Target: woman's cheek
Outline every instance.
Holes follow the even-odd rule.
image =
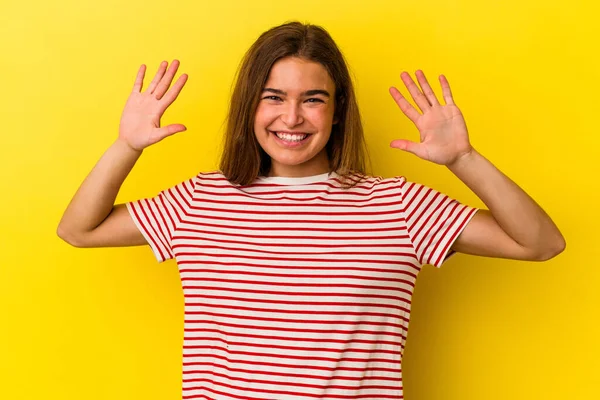
[[[309,118],[312,121],[323,124],[333,120],[333,110],[329,107],[323,107],[316,109],[312,109],[308,112],[306,114]]]
[[[260,121],[260,123],[268,125],[276,119],[278,115],[277,109],[274,107],[263,107],[257,114],[257,121]]]
[[[263,107],[259,106],[255,114],[255,118],[254,123],[255,130],[265,128],[265,125],[267,120],[266,109]]]

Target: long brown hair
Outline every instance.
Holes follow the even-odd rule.
[[[237,79],[232,95],[226,123],[226,129],[220,167],[221,171],[230,182],[241,185],[248,185],[260,175],[267,175],[271,165],[271,158],[260,146],[254,134],[254,120],[260,97],[272,67],[278,60],[287,57],[297,57],[319,63],[324,66],[334,83],[336,90],[334,104],[337,123],[333,125],[331,135],[326,147],[330,169],[345,178],[354,173],[365,174],[365,164],[367,160],[367,154],[362,124],[351,78],[343,55],[327,31],[319,26],[297,22],[290,22],[267,30],[258,38],[246,53],[237,72]]]

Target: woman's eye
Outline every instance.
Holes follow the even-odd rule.
[[[280,96],[272,95],[270,96],[265,96],[263,99],[275,101],[283,101]],[[321,99],[317,98],[310,98],[306,100],[306,102],[313,103],[321,103],[325,102]]]

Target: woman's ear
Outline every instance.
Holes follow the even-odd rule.
[[[340,119],[339,116],[339,108],[337,107],[335,107],[333,117],[332,125],[334,125],[338,124]]]
[[[339,115],[340,111],[344,106],[344,97],[340,95],[336,99],[334,107],[334,113],[333,120],[332,124],[335,125],[339,123],[340,119]]]

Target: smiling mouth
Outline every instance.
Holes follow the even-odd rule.
[[[287,142],[300,142],[306,139],[311,134],[302,134],[298,133],[298,134],[294,133],[294,134],[278,132],[270,131],[274,134],[280,139]]]

